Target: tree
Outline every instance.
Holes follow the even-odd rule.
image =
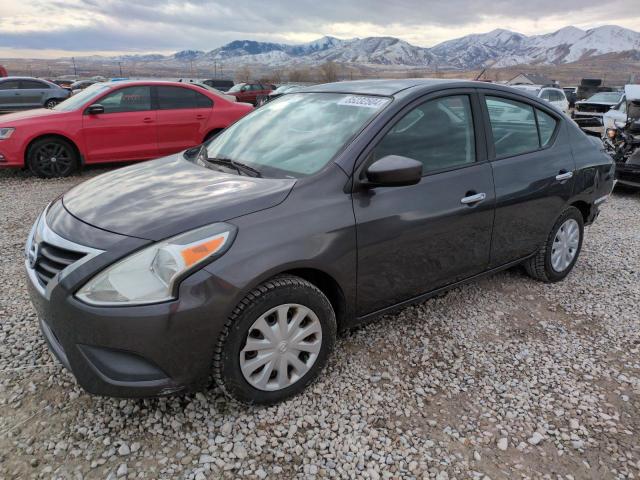
[[[236,82],[241,83],[249,83],[251,80],[252,73],[249,67],[245,65],[237,70],[236,69],[235,76]]]
[[[288,78],[289,82],[309,82],[311,78],[311,75],[308,69],[293,69],[288,71]]]
[[[320,66],[320,73],[321,77],[324,82],[334,82],[338,80],[338,69],[339,71],[338,65],[332,61],[328,61]]]

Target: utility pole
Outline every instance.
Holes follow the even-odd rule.
[[[122,69],[122,62],[118,62],[119,68],[119,75],[122,79],[123,76]]]
[[[72,57],[73,66],[74,70],[74,74],[77,78],[77,69],[75,61],[75,57]]]

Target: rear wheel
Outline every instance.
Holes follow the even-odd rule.
[[[576,207],[569,207],[560,216],[551,230],[546,242],[533,257],[527,260],[524,265],[527,272],[533,278],[546,282],[556,282],[565,278],[573,268],[579,255],[582,245],[584,229],[582,213]]]
[[[38,177],[45,178],[65,177],[71,174],[77,169],[78,161],[78,156],[74,147],[67,141],[63,139],[55,137],[47,137],[36,141],[30,147],[27,154],[27,163],[31,172]]]
[[[56,105],[60,103],[61,102],[57,99],[49,99],[45,102],[44,106],[45,108],[50,109],[54,108]]]
[[[214,356],[213,375],[217,383],[227,395],[246,403],[273,404],[297,394],[318,376],[334,346],[336,334],[336,320],[332,306],[324,294],[312,284],[296,276],[282,276],[263,283],[246,296],[235,309],[222,333]]]

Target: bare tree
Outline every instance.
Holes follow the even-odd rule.
[[[289,70],[288,74],[288,78],[289,82],[309,82],[311,78],[311,74],[308,69],[303,69],[295,69]]]
[[[252,75],[251,71],[249,67],[245,65],[237,70],[236,70],[235,74],[235,78],[238,83],[247,83],[251,81],[251,77]]]
[[[338,80],[339,67],[336,63],[331,61],[328,61],[320,66],[320,73],[321,77],[324,82],[334,82]]]

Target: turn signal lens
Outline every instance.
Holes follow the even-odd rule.
[[[200,265],[213,260],[226,252],[232,243],[236,233],[236,226],[224,223],[217,223],[182,234],[165,241],[157,243],[129,256],[108,268],[94,277],[77,292],[76,297],[88,304],[104,306],[113,305],[137,305],[167,301],[175,298],[176,284],[188,274],[192,272]]]

